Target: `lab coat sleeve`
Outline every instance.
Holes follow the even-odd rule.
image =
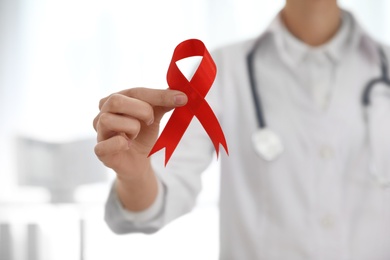
[[[210,163],[215,152],[211,141],[202,126],[196,118],[193,118],[190,125],[184,135],[172,156],[166,167],[164,167],[164,150],[157,153],[152,156],[152,164],[160,183],[159,195],[151,207],[140,213],[129,212],[123,209],[113,189],[111,192],[106,203],[105,214],[105,219],[108,225],[114,232],[119,234],[139,232],[144,233],[154,233],[173,220],[191,211],[195,204],[197,196],[201,190],[201,174],[207,167]],[[219,111],[219,106],[217,88],[215,83],[206,98],[206,99],[218,117]]]
[[[105,212],[106,213],[105,218],[109,227],[113,231],[118,234],[126,233],[126,229],[127,230],[133,227],[128,225],[142,225],[143,223],[147,223],[152,220],[159,214],[163,207],[164,192],[164,188],[160,180],[158,180],[158,191],[157,196],[153,204],[147,209],[143,211],[139,212],[133,212],[125,209],[120,201],[115,188],[115,181],[112,186],[107,200]],[[150,231],[146,229],[144,232],[147,233],[153,232],[153,230]]]
[[[159,189],[157,197],[154,203],[147,210],[140,212],[131,212],[123,208],[120,202],[113,186],[107,200],[105,210],[105,221],[112,231],[118,234],[122,234],[139,232],[149,234],[157,231],[173,220],[191,211],[196,202],[196,198],[201,189],[201,174],[208,165],[212,157],[211,142],[202,136],[205,135],[196,129],[201,127],[197,121],[188,130],[169,161],[167,167],[164,167],[164,151],[160,151],[152,157],[152,164],[159,181]]]

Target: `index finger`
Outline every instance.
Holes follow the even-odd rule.
[[[117,93],[120,94],[137,99],[141,100],[148,103],[153,106],[167,107],[170,108],[178,107],[182,106],[186,104],[188,100],[187,96],[182,92],[175,90],[166,89],[166,90],[155,89],[145,88],[133,88],[131,89],[125,89]],[[110,96],[100,99],[99,108],[100,110],[104,104]]]

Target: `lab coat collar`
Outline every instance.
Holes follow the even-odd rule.
[[[279,52],[284,60],[294,66],[295,66],[299,63],[310,53],[318,55],[325,54],[332,62],[336,64],[342,59],[344,55],[358,46],[362,41],[366,41],[365,45],[372,45],[374,42],[362,29],[352,14],[348,11],[342,10],[342,23],[340,29],[332,39],[323,45],[316,47],[309,46],[291,34],[287,29],[283,23],[280,13],[276,16],[264,34],[269,35],[273,35],[274,40]],[[371,51],[367,54],[376,56],[375,51],[373,54]]]

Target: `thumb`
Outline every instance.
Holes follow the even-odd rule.
[[[181,107],[186,105],[188,101],[188,97],[183,93],[181,93],[174,95],[172,98],[173,104],[171,105],[174,105],[169,107],[165,106],[155,106],[154,109],[154,121],[156,122],[160,122],[161,118],[165,115],[164,114],[178,107]]]

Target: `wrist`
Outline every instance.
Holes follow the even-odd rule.
[[[150,165],[144,172],[140,173],[135,177],[129,177],[118,174],[115,186],[119,199],[124,207],[128,210],[136,212],[141,211],[147,208],[152,205],[157,195],[158,189],[158,181],[156,176]]]
[[[122,167],[114,170],[116,174],[117,180],[121,182],[141,182],[146,180],[144,179],[150,178],[151,175],[154,175],[154,171],[153,171],[150,158],[144,158],[135,160],[133,160],[138,162],[136,163],[127,163],[126,165],[122,165]]]

